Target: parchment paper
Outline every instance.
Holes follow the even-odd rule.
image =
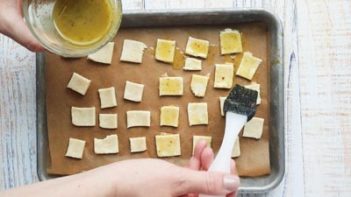
[[[265,118],[263,137],[259,140],[240,137],[241,156],[236,159],[238,169],[240,176],[258,176],[270,173],[269,150],[269,99],[268,95],[269,89],[269,44],[268,29],[264,24],[256,23],[216,27],[212,26],[178,27],[174,28],[136,28],[120,30],[115,40],[115,47],[112,65],[105,65],[89,61],[85,58],[75,59],[67,59],[48,53],[46,55],[47,112],[50,158],[48,169],[49,174],[58,174],[63,175],[81,172],[98,166],[116,161],[135,158],[156,158],[154,135],[161,132],[180,133],[181,139],[181,156],[165,159],[180,165],[186,165],[192,153],[192,135],[208,135],[213,137],[212,146],[216,153],[223,138],[224,126],[224,118],[220,116],[219,101],[218,96],[226,96],[229,90],[213,89],[214,75],[214,63],[234,62],[237,69],[241,56],[237,56],[233,59],[229,56],[220,56],[219,49],[219,31],[229,27],[240,30],[243,34],[244,50],[252,53],[263,60],[253,80],[261,85],[261,91],[262,103],[258,106],[256,116]],[[203,61],[203,71],[191,72],[175,69],[171,65],[155,61],[154,52],[150,47],[155,48],[157,38],[176,40],[179,48],[184,51],[188,36],[209,40],[211,45],[209,57]],[[70,112],[71,106],[86,107],[96,106],[98,120],[98,113],[118,113],[118,129],[114,130],[99,129],[98,122],[95,127],[76,127],[72,125]],[[149,47],[144,54],[143,63],[139,64],[124,63],[119,60],[124,39],[132,39],[144,42]],[[182,76],[184,80],[184,96],[178,97],[158,97],[158,85],[159,77],[166,72],[170,76]],[[208,102],[209,126],[188,126],[187,107],[188,102]],[[93,137],[101,138],[111,134],[118,134],[120,153],[112,155],[96,155],[93,151]],[[151,110],[151,128],[126,128],[126,110]],[[180,107],[180,124],[178,128],[164,127],[159,126],[160,107],[164,105],[176,105]],[[195,98],[190,89],[191,74],[206,74],[210,73],[210,78],[205,98]],[[124,89],[126,80],[145,84],[142,103],[136,103],[123,100]],[[66,87],[74,71],[92,80],[86,95],[81,96]],[[101,110],[97,88],[116,87],[118,107]],[[82,161],[65,157],[69,137],[82,139],[87,141]],[[130,154],[128,137],[147,136],[147,151],[143,153]],[[235,83],[243,85],[249,84],[250,81],[235,76]]]

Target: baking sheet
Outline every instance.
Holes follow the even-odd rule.
[[[278,134],[277,129],[282,129],[282,124],[276,124],[277,122],[276,121],[282,118],[282,114],[281,113],[277,113],[277,107],[281,105],[281,95],[283,94],[277,94],[277,90],[282,90],[280,82],[281,82],[281,77],[283,77],[276,74],[281,74],[281,72],[282,68],[276,67],[281,62],[277,62],[281,57],[274,56],[280,54],[278,49],[280,45],[275,42],[277,41],[272,41],[273,45],[273,52],[271,52],[270,56],[272,57],[278,58],[271,61],[274,63],[272,63],[273,73],[270,75],[275,77],[274,84],[274,90],[270,93],[274,95],[276,94],[277,98],[271,103],[270,108],[273,109],[274,113],[270,112],[273,118],[270,122],[271,122],[275,123],[272,125],[270,130],[273,131],[273,134],[269,141],[278,142],[280,143],[275,143],[271,146],[270,150],[273,155],[270,160],[273,161],[273,172],[268,176],[267,176],[260,178],[253,178],[255,179],[246,178],[242,179],[243,184],[242,189],[243,187],[242,191],[262,191],[268,188],[270,188],[277,184],[280,180],[282,178],[280,178],[285,167],[277,166],[277,161],[280,165],[282,163],[280,159],[282,158],[276,157],[281,155],[281,148],[282,142],[278,140],[282,135],[283,137],[283,131],[279,132]],[[254,14],[247,12],[246,13],[242,11],[231,12],[224,12],[221,14],[225,17],[221,17],[221,19],[228,22],[228,17],[231,18],[228,14],[233,14],[239,16],[239,17],[233,18],[233,21],[238,20],[240,21],[240,17],[244,16],[246,15],[244,14],[256,16],[252,18],[254,18],[258,16],[264,16],[263,18],[258,17],[264,21],[266,25],[271,26],[268,28],[272,29],[272,25],[273,27],[277,24],[269,24],[273,21],[269,22],[271,15],[267,17],[267,13],[258,10],[256,14]],[[72,73],[73,69],[81,69],[83,73],[89,71],[94,72],[92,73],[99,72],[100,67],[99,69],[98,67],[94,68],[94,66],[84,65],[82,63],[81,67],[78,62],[76,66],[72,66],[79,60],[66,60],[67,65],[62,68],[69,69]],[[193,131],[198,134],[203,133],[210,132],[209,128],[204,130],[200,127],[196,127],[198,131]],[[178,18],[179,18],[193,17],[190,15],[196,15],[200,13],[195,13],[187,14],[181,13],[183,14],[179,14]],[[63,60],[57,57],[52,59],[52,64],[57,66],[58,62],[62,61]],[[218,18],[217,12],[205,13],[210,15],[214,15],[215,16],[210,19]],[[157,14],[149,13],[150,14],[146,14],[149,18],[153,18],[157,16]],[[273,28],[274,31],[270,37],[275,37],[278,30]],[[133,20],[135,25],[134,19],[139,17],[128,17],[129,22],[133,22]],[[45,124],[39,124],[39,127],[45,129]],[[42,107],[38,107],[39,112],[40,111],[46,111]],[[77,132],[73,132],[76,136],[80,137],[77,130]],[[105,133],[106,134],[101,134],[101,130],[99,135],[98,133],[97,136],[108,135]],[[191,141],[185,146],[191,146]],[[276,147],[279,149],[272,150],[272,147]],[[265,186],[265,188],[259,187],[257,186],[261,185]],[[95,98],[91,97],[93,99],[98,99],[96,93]],[[67,82],[70,76],[70,75],[68,77],[66,76],[66,80]],[[211,89],[211,82],[213,85],[213,81],[210,81],[210,86],[209,86]],[[252,50],[256,56],[256,54],[254,50],[256,46]],[[245,153],[245,149],[242,149],[243,153],[244,155]],[[160,21],[157,22],[153,24],[160,24]],[[215,102],[218,106],[218,101],[216,97],[216,99],[217,102]],[[90,71],[93,67],[95,71]],[[39,117],[39,121],[42,119],[40,115]],[[133,133],[141,132],[143,131],[136,131]],[[128,135],[133,135],[131,131]],[[37,144],[42,147],[42,143]],[[256,41],[252,43],[255,43],[260,40],[256,40]],[[270,92],[266,92],[268,96]],[[41,95],[39,92],[38,96],[40,97]],[[224,22],[219,20],[219,23]],[[60,119],[55,121],[60,122]],[[199,19],[195,20],[193,21],[199,21]],[[183,23],[189,23],[189,21],[185,22]],[[251,162],[248,160],[246,160],[246,162]],[[144,14],[140,14],[141,17]],[[206,21],[210,23],[212,21]],[[228,25],[224,26],[228,28]],[[186,40],[186,37],[182,39]],[[97,65],[101,67],[103,65]],[[47,89],[48,92],[51,89]],[[190,93],[189,89],[188,91],[187,89],[188,93]],[[48,114],[48,117],[50,117],[50,114]],[[121,118],[121,116],[119,121],[121,122]],[[264,126],[268,127],[268,124]],[[40,162],[41,165],[44,162]],[[266,80],[269,81],[268,77]],[[70,117],[69,114],[68,112],[68,117]],[[41,80],[41,81],[43,85],[43,81]],[[218,111],[219,109],[217,105],[217,107]],[[118,133],[120,131],[117,131],[117,135]],[[258,171],[254,172],[252,173],[258,173],[256,172]],[[245,183],[250,183],[252,184],[247,184]],[[137,24],[136,24],[137,27],[139,25]],[[119,89],[117,88],[119,92],[120,90]],[[151,45],[149,44],[149,46],[153,46]],[[135,66],[137,65],[133,65],[131,66]],[[182,114],[185,115],[186,118],[186,114]],[[40,139],[41,135],[39,135]],[[45,68],[48,69],[49,67]],[[121,95],[120,93],[117,94]],[[230,26],[233,27],[233,25]],[[269,56],[269,54],[266,55]],[[216,110],[216,108],[213,109]],[[118,59],[119,55],[117,58]],[[134,71],[129,71],[132,72]],[[265,73],[268,74],[270,73]],[[105,78],[107,77],[102,77]],[[67,117],[67,112],[66,115]],[[121,129],[120,127],[119,130]],[[82,132],[84,131],[79,131]],[[278,136],[279,138],[276,137]]]
[[[156,158],[154,135],[161,132],[180,133],[182,155],[179,157],[166,159],[181,165],[186,163],[192,155],[192,135],[207,135],[213,137],[213,148],[216,153],[222,141],[224,128],[224,118],[220,117],[219,102],[219,96],[226,96],[230,90],[222,90],[213,88],[214,74],[214,63],[235,62],[234,68],[238,68],[241,57],[220,56],[218,38],[220,31],[226,28],[238,29],[243,35],[243,49],[250,52],[263,60],[252,81],[261,84],[261,92],[262,102],[257,108],[256,116],[265,119],[263,137],[259,140],[244,138],[240,138],[241,155],[237,160],[238,173],[242,176],[257,176],[264,175],[270,172],[268,140],[269,136],[269,103],[270,98],[266,95],[269,90],[268,40],[267,28],[263,23],[249,23],[218,27],[210,26],[163,28],[138,28],[122,29],[118,34],[115,40],[115,47],[112,65],[104,65],[90,61],[85,58],[75,59],[63,58],[50,53],[46,53],[47,109],[49,136],[49,144],[51,156],[51,165],[48,171],[53,174],[71,174],[90,169],[110,162],[134,158],[149,157]],[[146,51],[141,65],[137,64],[123,63],[119,61],[124,39],[138,40],[154,48],[157,38],[176,40],[179,49],[185,49],[188,36],[209,40],[212,46],[208,59],[203,60],[203,68],[201,72],[188,72],[181,69],[175,69],[170,65],[156,61],[154,57],[154,51],[150,48]],[[96,106],[97,113],[118,113],[118,130],[110,130],[102,129],[97,126],[93,127],[77,127],[72,124],[70,112],[71,106],[84,107]],[[170,76],[183,76],[185,89],[183,97],[159,97],[159,79],[165,72]],[[208,102],[209,126],[188,126],[187,106],[188,102]],[[93,138],[101,138],[111,134],[118,134],[120,151],[118,155],[96,155],[93,151]],[[175,105],[180,107],[179,128],[159,127],[160,107],[165,105]],[[126,128],[126,114],[127,110],[144,110],[151,111],[151,127]],[[205,98],[195,98],[190,90],[191,74],[198,74],[206,75],[210,73],[210,78],[208,88]],[[130,102],[123,99],[124,87],[127,80],[140,83],[145,85],[143,99],[141,103]],[[74,71],[92,80],[92,84],[85,96],[76,93],[66,87]],[[98,96],[98,88],[112,87],[116,88],[118,107],[100,110],[100,102]],[[82,161],[64,157],[70,137],[82,139],[87,142]],[[128,138],[137,136],[147,136],[148,151],[142,153],[130,153]],[[233,83],[244,85],[251,82],[236,76]]]

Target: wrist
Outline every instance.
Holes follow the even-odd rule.
[[[125,195],[120,195],[125,193],[122,191],[123,185],[123,179],[122,175],[119,171],[118,165],[114,164],[115,165],[109,165],[97,168],[93,170],[91,170],[81,174],[83,176],[78,178],[80,180],[84,180],[86,185],[87,185],[95,190],[92,190],[98,192],[93,194],[95,195],[92,195],[92,193],[88,194],[92,196],[127,196]]]

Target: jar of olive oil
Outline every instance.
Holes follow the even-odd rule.
[[[85,56],[97,50],[102,47],[108,42],[114,38],[120,26],[122,15],[122,8],[120,0],[23,0],[23,12],[27,25],[34,35],[42,44],[49,51],[65,57],[80,57]]]

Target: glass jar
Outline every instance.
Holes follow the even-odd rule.
[[[80,57],[85,56],[96,51],[102,47],[114,38],[119,28],[121,23],[122,13],[122,9],[121,0],[107,0],[110,2],[112,10],[112,17],[111,24],[106,34],[105,34],[95,42],[84,45],[80,45],[76,43],[70,42],[64,39],[59,33],[55,27],[53,18],[52,14],[56,0],[23,0],[22,7],[23,15],[27,25],[32,33],[41,44],[49,51],[58,55],[65,57]]]

